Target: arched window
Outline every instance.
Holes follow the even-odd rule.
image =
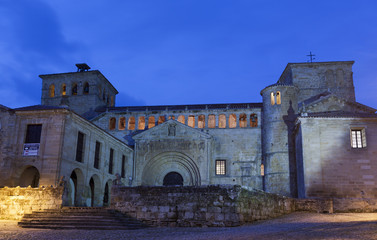
[[[258,125],[258,119],[257,114],[251,114],[250,117],[250,127],[257,127]]]
[[[89,94],[89,83],[87,82],[85,82],[83,90],[83,94]]]
[[[121,117],[119,118],[118,129],[121,130],[125,130],[126,121],[124,120],[126,120],[125,117]]]
[[[148,119],[148,129],[155,127],[155,117],[154,116],[150,116]]]
[[[71,90],[72,95],[77,95],[77,84],[75,83],[73,83],[72,88],[72,92]]]
[[[239,119],[239,125],[242,129],[243,128],[247,127],[247,117],[245,113],[241,113],[243,114],[240,114]]]
[[[55,88],[54,84],[51,84],[49,88],[49,96],[52,97],[50,98],[55,97]]]
[[[193,127],[191,128],[195,128],[195,116],[191,115],[188,117],[188,126]]]
[[[270,95],[271,101],[271,105],[275,105],[275,97],[274,92],[271,92]]]
[[[158,125],[163,123],[164,121],[165,123],[165,116],[159,116],[158,123]]]
[[[212,115],[208,115],[208,128],[215,128],[216,126],[216,119],[215,115],[211,114]]]
[[[140,116],[138,120],[138,129],[140,130],[144,130],[145,128],[145,117],[144,116]]]
[[[236,128],[237,124],[237,121],[236,114],[230,114],[229,117],[229,128]]]
[[[265,171],[264,164],[261,164],[261,176],[264,176],[265,175]]]
[[[117,118],[114,117],[110,118],[109,123],[109,128],[110,130],[114,130],[115,128],[116,123],[116,119]]]
[[[226,118],[225,114],[220,114],[219,117],[219,128],[226,128]]]
[[[280,91],[277,91],[276,94],[276,104],[279,104],[277,105],[281,104],[281,96]]]
[[[128,130],[135,130],[135,117],[131,116],[128,121]]]
[[[199,115],[198,118],[198,128],[205,128],[205,115]]]
[[[178,122],[183,123],[181,124],[185,124],[185,116],[181,115],[178,117]]]
[[[172,115],[168,117],[169,121],[171,119],[175,120],[175,116]]]
[[[62,84],[61,93],[62,96],[65,96],[66,94],[66,84]]]

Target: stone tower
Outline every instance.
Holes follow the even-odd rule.
[[[289,149],[291,138],[290,140],[289,130],[292,124],[290,121],[291,116],[297,111],[297,95],[298,91],[297,87],[290,85],[284,85],[278,83],[264,88],[261,92],[263,99],[263,116],[262,149],[264,158],[263,161],[265,168],[265,191],[280,194],[287,196],[295,196],[295,178],[293,177],[295,173],[295,163],[291,163],[292,159],[289,155],[294,153]]]
[[[74,72],[54,74],[40,75],[42,79],[42,94],[41,101],[42,105],[57,106],[65,106],[79,114],[89,118],[98,107],[104,107],[106,106],[111,107],[115,105],[115,97],[118,92],[112,84],[103,76],[101,72],[97,70],[89,71],[90,67],[86,64],[76,64],[78,71]]]

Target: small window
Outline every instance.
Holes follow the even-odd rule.
[[[275,105],[275,96],[274,92],[271,92],[270,95],[271,101],[271,105]]]
[[[165,122],[165,116],[159,116],[158,121],[158,125],[163,124],[161,123]]]
[[[188,126],[193,127],[191,128],[195,128],[195,116],[191,115],[188,117]]]
[[[83,90],[83,94],[89,94],[89,83],[87,82],[85,82]]]
[[[183,123],[181,124],[185,124],[185,116],[181,115],[178,117],[178,122]]]
[[[111,96],[110,99],[110,105],[112,108],[115,104],[115,101],[114,96]]]
[[[198,128],[205,128],[205,115],[199,115],[198,118]]]
[[[243,128],[247,127],[247,118],[245,113],[241,113],[243,114],[240,114],[239,119],[239,125],[242,129]]]
[[[76,161],[79,162],[83,162],[84,150],[84,137],[85,137],[84,133],[80,132],[78,132],[77,144],[76,149]]]
[[[135,117],[131,116],[128,121],[128,130],[135,130]]]
[[[55,87],[53,83],[51,86],[50,84],[49,91],[49,96],[52,97],[50,98],[55,97]]]
[[[237,124],[237,121],[236,114],[230,114],[229,117],[229,128],[236,128]]]
[[[144,130],[145,128],[145,117],[144,116],[140,116],[138,120],[138,129],[140,130]]]
[[[264,176],[265,175],[265,171],[264,164],[261,164],[260,168],[261,172],[261,176]]]
[[[100,158],[100,154],[101,144],[100,142],[96,141],[95,151],[94,162],[94,168],[99,169]]]
[[[225,114],[220,114],[219,117],[219,128],[226,128],[226,118]]]
[[[118,129],[121,130],[125,130],[126,121],[125,117],[121,117],[119,118]]]
[[[148,129],[155,127],[155,117],[154,116],[150,116],[148,119]]]
[[[216,119],[215,115],[211,114],[212,115],[208,115],[208,128],[215,128],[216,126]]]
[[[276,104],[279,105],[281,104],[281,95],[280,91],[277,91],[276,94]]]
[[[126,156],[122,155],[122,164],[121,168],[122,166],[121,171],[121,177],[124,178],[125,178],[125,157]]]
[[[109,174],[113,174],[113,159],[114,151],[111,147],[110,150],[109,163],[109,167],[108,172]]]
[[[216,175],[225,175],[226,173],[226,160],[216,160],[216,165],[215,167],[216,171]]]
[[[42,125],[40,124],[33,124],[31,125],[27,125],[26,137],[25,138],[25,143],[40,143],[41,133]]]
[[[251,114],[250,117],[250,127],[257,127],[258,125],[258,119],[257,114]]]
[[[66,94],[66,84],[62,84],[61,93],[62,96],[65,96]]]
[[[176,116],[172,115],[168,117],[169,121],[171,119],[175,120],[175,117]]]
[[[77,88],[78,88],[76,83],[74,83],[72,87],[72,95],[77,95]]]
[[[117,118],[113,117],[111,119],[110,117],[109,124],[109,129],[111,130],[115,130],[116,123],[116,119]]]
[[[352,148],[364,148],[367,146],[366,141],[365,128],[361,128],[363,129],[351,129],[351,144]]]

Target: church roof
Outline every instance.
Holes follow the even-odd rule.
[[[330,112],[326,112],[308,113],[304,113],[299,116],[299,118],[377,118],[377,114],[371,113],[352,112],[340,111],[332,111]]]
[[[24,107],[16,108],[13,110],[20,111],[26,111],[41,110],[45,110],[62,109],[66,109],[63,107],[55,106],[39,105],[31,105],[33,106],[28,106]]]

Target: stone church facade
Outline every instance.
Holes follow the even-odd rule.
[[[69,186],[65,194],[65,205],[98,206],[109,204],[109,190],[114,180],[128,186],[195,185],[232,184],[297,198],[327,198],[346,199],[356,204],[376,199],[377,139],[377,117],[375,109],[356,102],[352,71],[353,61],[339,62],[289,63],[276,83],[261,89],[262,103],[248,103],[147,106],[115,106],[117,90],[98,70],[90,71],[86,64],[78,64],[78,72],[42,75],[42,92],[41,105],[12,109],[0,105],[1,135],[0,150],[0,186],[55,185],[64,177]],[[32,137],[39,133],[38,144]]]

